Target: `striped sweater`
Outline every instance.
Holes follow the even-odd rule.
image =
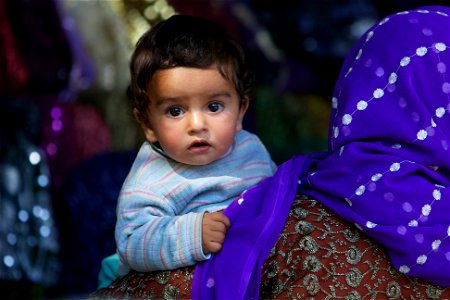
[[[276,168],[263,144],[256,136],[242,129],[236,136],[234,145],[223,157],[207,165],[197,166],[182,164],[167,158],[154,149],[147,141],[143,144],[121,190],[118,202],[116,229],[115,233],[118,253],[120,257],[122,274],[127,272],[130,268],[139,271],[167,270],[192,265],[209,257],[202,250],[202,220],[204,212],[212,212],[224,209],[241,193],[274,173]]]

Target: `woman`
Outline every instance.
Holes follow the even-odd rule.
[[[318,200],[358,227],[385,247],[396,269],[407,275],[420,277],[440,286],[450,286],[450,167],[450,68],[450,14],[450,7],[425,7],[418,10],[399,13],[386,18],[374,26],[360,39],[347,56],[335,88],[329,138],[329,153],[314,169],[305,176],[305,194]]]

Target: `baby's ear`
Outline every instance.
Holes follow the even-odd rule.
[[[144,119],[139,111],[135,108],[133,109],[133,113],[136,119],[140,125],[144,133],[146,138],[149,142],[154,143],[158,141],[158,139],[157,139],[154,131],[152,130],[150,125],[148,121]]]
[[[238,119],[236,125],[236,132],[242,130],[243,126],[243,120],[246,112],[249,106],[249,99],[246,97],[242,99],[241,102],[239,110]]]

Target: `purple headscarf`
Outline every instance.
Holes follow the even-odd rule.
[[[450,148],[450,7],[433,6],[399,13],[389,16],[374,26],[355,44],[345,61],[336,85],[332,101],[333,109],[330,123],[329,152],[304,179],[308,184],[305,193],[323,203],[377,241],[385,246],[395,268],[408,275],[420,277],[438,285],[450,286]]]

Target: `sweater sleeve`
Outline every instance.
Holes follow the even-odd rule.
[[[119,254],[123,262],[132,269],[144,272],[159,270],[165,270],[188,266],[209,258],[202,250],[202,236],[201,238],[203,213],[191,213],[179,215],[175,208],[152,192],[132,186],[124,186],[121,192],[117,209],[116,240]]]

